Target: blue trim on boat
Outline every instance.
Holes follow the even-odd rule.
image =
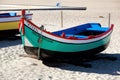
[[[2,13],[1,12],[0,17],[5,17],[16,16],[16,12],[11,12],[9,13]]]

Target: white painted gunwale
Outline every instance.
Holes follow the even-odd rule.
[[[29,27],[31,29],[39,34],[41,34],[41,35],[53,40],[65,43],[79,44],[85,43],[89,43],[101,40],[107,37],[109,37],[112,32],[112,29],[105,34],[101,36],[95,38],[87,39],[74,39],[76,40],[73,39],[63,38],[59,36],[56,36],[52,34],[42,30],[30,21],[28,21],[24,20],[25,25]]]

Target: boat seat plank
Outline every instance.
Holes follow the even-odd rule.
[[[90,23],[90,26],[93,28],[101,28],[101,25],[98,23]]]
[[[103,32],[107,31],[109,28],[101,28],[97,27],[95,28],[87,28],[86,30],[92,31],[96,31]]]
[[[78,35],[70,34],[66,34],[66,37],[75,36],[73,37],[80,38],[87,38],[87,36],[82,35]]]
[[[10,16],[16,16],[16,12],[10,12],[10,14],[9,12]]]

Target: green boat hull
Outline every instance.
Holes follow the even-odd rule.
[[[102,46],[107,44],[110,40],[110,36],[108,36],[98,41],[87,43],[74,44],[72,43],[67,43],[56,41],[46,37],[42,36],[41,41],[42,42],[39,42],[40,38],[41,35],[37,33],[32,31],[32,30],[27,27],[25,27],[25,29],[27,33],[26,32],[24,38],[26,38],[29,42],[30,43],[33,45],[30,47],[34,47],[38,48],[40,46],[41,49],[44,49],[49,51],[62,52],[77,52],[89,50]],[[25,46],[25,43],[24,44]]]
[[[88,50],[75,52],[64,52],[52,51],[44,49],[41,48],[40,51],[42,58],[47,59],[51,58],[50,59],[52,58],[53,59],[61,59],[74,58],[78,58],[76,57],[83,58],[88,57],[98,54],[100,52],[105,50],[109,44],[109,41],[107,44],[100,46],[99,47]],[[36,47],[24,46],[24,50],[25,50],[27,54],[32,55],[38,56],[38,48]]]

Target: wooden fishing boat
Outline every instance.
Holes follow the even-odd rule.
[[[0,13],[0,36],[3,37],[6,35],[9,36],[10,35],[14,35],[19,33],[18,28],[19,20],[21,19],[21,15],[17,15],[17,13],[15,12],[11,12],[7,13]],[[26,19],[31,20],[32,18],[32,14],[30,13],[28,13],[25,15]]]
[[[42,59],[54,57],[59,58],[65,58],[69,56],[75,57],[76,56],[84,56],[93,55],[98,53],[106,49],[110,41],[111,34],[113,30],[114,25],[112,23],[110,27],[102,27],[100,23],[89,23],[83,24],[62,30],[57,31],[53,32],[49,32],[44,29],[43,26],[39,27],[24,17],[20,20],[19,30],[22,38],[22,43],[26,52],[29,54],[36,55],[40,58]],[[25,11],[23,11],[22,14],[23,16],[25,13]]]

